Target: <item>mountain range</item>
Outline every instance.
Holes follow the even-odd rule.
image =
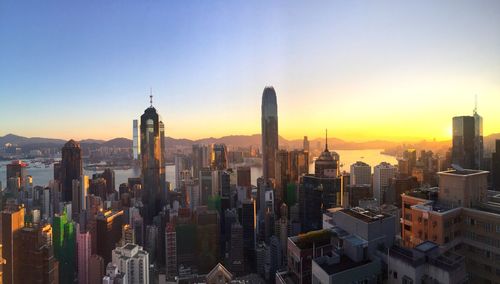
[[[329,149],[348,150],[375,149],[396,149],[402,147],[420,149],[429,149],[435,151],[447,149],[451,146],[451,141],[429,141],[425,140],[406,143],[382,140],[376,140],[364,142],[352,142],[333,137],[328,139]],[[218,138],[212,137],[194,140],[179,138],[165,137],[166,147],[179,148],[189,147],[194,144],[201,144],[224,143],[231,149],[237,147],[260,146],[261,142],[261,134],[254,134],[252,135],[231,135]],[[0,136],[0,145],[11,144],[29,148],[45,146],[62,146],[67,140],[50,138],[34,137],[25,137],[13,134],[8,134],[4,136]],[[124,148],[132,147],[132,140],[127,138],[115,138],[110,140],[86,139],[80,141],[81,146],[100,146]],[[303,139],[286,139],[280,136],[279,141],[280,146],[288,149],[302,148],[303,143]],[[495,139],[500,139],[500,133],[496,133],[484,137],[485,149],[493,149]],[[311,148],[322,148],[324,144],[324,139],[317,139],[309,140]]]

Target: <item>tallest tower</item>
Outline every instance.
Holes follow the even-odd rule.
[[[143,191],[142,196],[142,200],[144,207],[144,217],[146,224],[151,224],[154,216],[156,216],[166,202],[166,192],[164,146],[164,125],[156,110],[152,104],[152,95],[151,98],[151,106],[145,110],[141,117],[140,134],[140,140],[141,172]]]
[[[262,97],[262,104],[261,108],[262,114],[261,118],[262,128],[262,141],[263,173],[264,179],[275,178],[276,154],[278,150],[278,126],[277,103],[276,93],[273,87],[265,87]]]

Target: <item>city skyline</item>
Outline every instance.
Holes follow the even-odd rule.
[[[0,115],[0,135],[11,133],[32,137],[50,137],[68,139],[131,137],[131,123],[148,104],[149,87],[153,88],[154,102],[164,119],[166,136],[191,139],[260,133],[260,97],[263,86],[273,85],[279,95],[280,136],[291,139],[322,137],[323,128],[328,128],[333,136],[349,141],[366,141],[373,140],[408,141],[424,139],[451,140],[452,116],[472,113],[475,94],[479,97],[479,113],[485,118],[484,135],[500,132],[495,106],[499,104],[500,44],[500,3],[489,1],[456,1],[401,3],[386,0],[378,3],[322,2],[306,5],[297,1],[285,6],[277,2],[179,4],[174,2],[143,5],[104,3],[99,6],[54,1],[47,3],[26,2],[13,4],[7,1],[0,4],[0,35],[4,40],[0,52],[4,58],[0,72],[0,106],[21,105],[23,110],[6,107]]]

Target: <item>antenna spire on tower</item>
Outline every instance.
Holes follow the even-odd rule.
[[[476,93],[475,96],[475,105],[473,113],[474,111],[474,115],[477,114],[477,109],[478,101],[478,97]]]
[[[150,97],[149,95],[150,99],[150,107],[153,107],[153,100],[152,89],[150,86]]]
[[[326,132],[325,135],[325,151],[328,151],[328,131],[326,127],[325,132]]]

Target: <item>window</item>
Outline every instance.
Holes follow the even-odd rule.
[[[393,278],[396,279],[397,279],[397,274],[396,270],[393,274]]]

